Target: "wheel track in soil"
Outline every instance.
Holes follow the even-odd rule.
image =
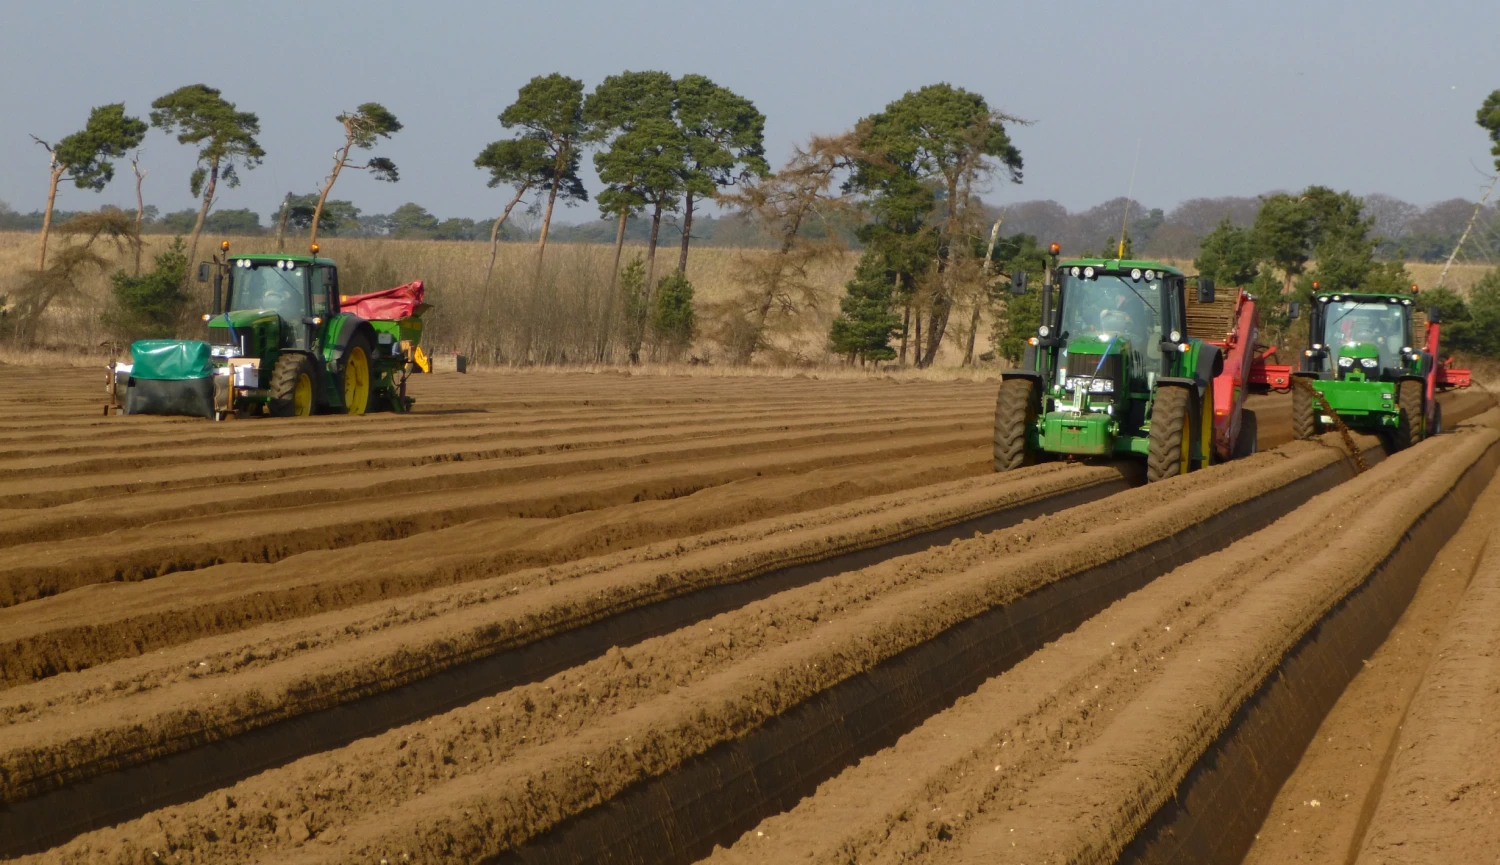
[[[402,614],[412,621],[431,625],[435,622],[443,622],[448,620],[443,617],[455,615],[455,611],[461,613],[465,610],[465,604],[471,604],[472,601],[455,600],[455,598],[447,598],[447,600],[435,600],[435,598],[429,598],[424,595],[413,595],[414,598],[422,598],[423,602],[429,605],[421,612],[416,612],[416,610],[408,610]],[[242,637],[250,636],[253,632],[257,638],[262,640],[277,639],[290,636],[294,628],[300,627],[304,624],[312,624],[319,616],[315,616],[307,612],[301,612],[299,613],[294,613],[293,620],[277,626],[285,629],[282,633],[274,637],[270,635],[269,631],[245,631],[245,634],[229,634],[229,636],[219,636],[213,637],[213,640],[230,640],[218,648],[227,650],[234,640],[239,640],[236,646],[250,645],[256,641],[242,639]],[[246,678],[246,676],[253,676],[260,670],[266,669],[274,664],[261,664],[256,661],[252,661],[239,668],[239,672],[233,672],[237,669],[233,665],[225,667],[225,672],[226,678],[222,681],[231,682],[238,678]],[[363,628],[368,628],[373,633],[377,633],[393,626],[386,622],[380,622],[380,616],[375,615],[374,606],[371,606],[371,613],[366,613],[366,625],[362,625]],[[884,462],[872,462],[867,464],[878,471],[892,472],[892,466],[897,465],[905,459],[913,459],[914,454],[911,456],[903,456],[903,454],[894,454],[894,459],[889,459]],[[122,661],[113,661],[113,663],[106,663],[99,669],[73,676],[103,675],[114,667],[123,667],[136,661],[124,660]],[[51,681],[41,682],[35,685],[26,685],[26,687],[14,689],[8,696],[19,693],[37,685],[45,685],[60,684],[60,682],[68,682],[71,676],[56,676]],[[933,475],[922,475],[922,472],[910,472],[906,481],[892,481],[892,487],[899,489],[903,483],[921,484],[922,482],[918,475],[929,478]],[[309,562],[313,558],[320,556],[326,555],[326,553],[314,553],[311,552],[300,555],[292,555],[281,564],[290,565],[302,558],[309,558]],[[298,835],[300,831],[295,826],[291,826],[291,823],[296,823],[296,820],[286,819],[281,821],[282,834]],[[989,414],[989,405],[986,405],[986,399],[977,399],[971,396],[968,401],[974,403],[978,412],[983,412],[980,417]],[[185,574],[174,574],[174,577],[179,577],[184,580],[184,588],[186,588],[189,577],[204,576],[213,573],[214,569],[210,567],[198,574],[189,573]],[[98,699],[98,694],[102,692],[98,690],[98,685],[85,685],[87,686],[79,689],[78,693],[88,694],[90,686],[95,688],[94,697],[75,697],[75,699],[82,699],[87,703],[91,699]],[[160,424],[160,426],[167,428],[162,431],[164,432],[178,433],[183,432],[183,424],[173,423]],[[1265,420],[1262,420],[1263,437],[1270,432],[1272,436],[1277,435],[1277,425],[1273,422],[1268,424]],[[786,382],[778,382],[782,387],[769,388],[765,388],[766,393],[772,393],[784,395]],[[712,397],[712,389],[700,386],[692,389],[690,393],[708,393]],[[358,546],[351,546],[344,550],[336,550],[336,553],[341,552],[347,552],[351,557],[360,547]],[[987,439],[987,424],[981,423],[979,439]],[[814,558],[825,558],[833,553],[826,549],[818,553],[814,553]],[[954,515],[963,510],[955,511],[950,509],[944,513],[948,516],[943,519],[954,519]],[[23,604],[23,606],[17,607],[18,612],[23,612],[29,607],[36,607],[40,604]],[[408,655],[414,654],[410,646],[417,645],[421,643],[412,643],[408,639],[408,645],[404,647]],[[58,702],[53,704],[56,706],[62,706],[69,702],[65,697],[58,697]],[[429,628],[429,632],[434,636],[441,634],[441,627]],[[142,682],[149,678],[154,673],[146,672],[139,672]],[[804,510],[804,508],[799,508],[794,504],[789,506],[790,510],[785,513],[793,513],[793,511]],[[566,428],[573,430],[585,430],[589,427],[583,426],[572,426]],[[199,639],[199,643],[192,644],[205,646],[212,640]],[[752,490],[748,495],[758,498],[764,494],[761,492],[755,492]],[[989,390],[989,385],[971,385],[971,388],[977,387],[985,390]],[[141,583],[141,586],[149,586],[153,583],[160,582],[160,580],[152,580],[146,583]],[[588,387],[579,388],[579,394],[584,394],[588,393]],[[626,520],[634,520],[634,516],[626,516],[622,515],[619,519]],[[960,450],[953,451],[953,456],[960,456],[963,452],[961,447]],[[562,633],[566,633],[574,628],[570,626],[562,628]],[[65,600],[69,596],[64,594],[63,597],[51,599],[55,601]],[[98,659],[104,661],[109,661],[112,659],[107,655]],[[808,382],[793,382],[793,388],[797,385],[804,385]],[[228,568],[233,571],[232,565],[220,565],[220,568]],[[825,578],[822,583],[814,583],[814,586],[819,586],[829,581]],[[953,465],[962,465],[962,460],[956,460]],[[933,466],[933,471],[943,471],[937,466]],[[233,574],[224,574],[229,579],[234,579]],[[395,615],[391,620],[401,619],[401,615]],[[0,432],[0,442],[3,442],[3,436],[6,433]],[[581,619],[577,619],[577,622],[581,622],[586,621],[586,615]],[[237,424],[220,424],[220,426],[237,426]],[[408,540],[415,541],[420,541],[420,538],[408,538]],[[453,529],[440,529],[439,534],[443,531],[453,531]],[[252,567],[252,565],[237,565],[237,567]],[[694,399],[708,399],[708,397],[694,397]],[[962,390],[964,388],[954,387],[953,390]],[[443,607],[443,603],[450,604],[450,607]],[[674,466],[666,466],[668,472]],[[858,469],[860,466],[849,466],[853,469]],[[594,511],[590,510],[582,514],[594,513]],[[255,565],[255,567],[267,567],[267,565]],[[302,616],[312,616],[312,618],[303,619]],[[981,394],[981,396],[992,396],[992,394]],[[127,418],[127,420],[138,420],[138,418]],[[879,415],[879,412],[870,412],[874,415]],[[703,529],[693,529],[697,532],[703,531]],[[562,676],[567,676],[567,673],[558,673]],[[153,675],[162,676],[162,673],[155,673]],[[217,679],[210,678],[208,681],[217,681]],[[576,376],[576,378],[586,378],[586,376]],[[640,384],[639,380],[630,384]],[[338,418],[338,420],[348,420],[348,418]],[[402,541],[392,541],[392,543],[402,543]],[[148,658],[142,658],[137,661],[144,661]],[[1265,412],[1269,415],[1274,414],[1274,412]],[[175,645],[175,641],[167,644],[170,645]],[[594,382],[585,382],[585,384],[594,384]],[[411,420],[411,418],[402,418],[402,420]],[[249,424],[240,424],[240,426],[249,426]],[[490,435],[499,435],[499,433],[490,433]],[[886,457],[891,457],[893,454],[886,454]],[[738,579],[744,579],[744,573]],[[163,577],[163,579],[172,579],[172,577]],[[247,783],[254,783],[254,778]],[[449,384],[449,382],[441,382],[441,384]],[[901,385],[901,387],[909,387],[909,385]],[[865,491],[865,496],[871,494]],[[885,531],[891,531],[888,526]],[[669,533],[666,537],[671,537],[669,528]],[[517,689],[512,688],[508,693]],[[670,400],[663,400],[663,402],[670,402]],[[420,415],[413,415],[414,419]],[[829,469],[822,469],[822,471],[829,471]],[[733,615],[733,613],[726,613],[726,615]],[[568,384],[572,385],[571,378]],[[1305,447],[1305,445],[1299,445],[1299,447]],[[657,502],[657,504],[663,504],[663,502]],[[816,536],[816,530],[812,533]],[[645,543],[645,541],[639,541],[639,543]],[[810,579],[816,579],[816,577],[810,577]],[[1263,414],[1263,419],[1267,416]],[[974,507],[971,502],[970,507]],[[126,588],[126,586],[121,586],[121,588]],[[352,612],[357,609],[351,609]],[[182,647],[186,649],[187,645]],[[1,443],[0,447],[4,447]],[[883,465],[883,469],[879,467]],[[46,604],[44,600],[42,604]]]

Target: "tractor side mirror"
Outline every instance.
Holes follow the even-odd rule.
[[[1428,319],[1429,323],[1439,324],[1442,323],[1442,317],[1440,307],[1434,306],[1429,308],[1428,313]]]
[[[1291,320],[1297,320],[1300,316],[1300,303],[1295,301],[1288,304],[1288,318]]]
[[[1018,269],[1012,273],[1011,288],[1012,295],[1022,295],[1026,293],[1028,285],[1028,275],[1027,271]]]
[[[1199,277],[1197,284],[1197,302],[1200,304],[1212,304],[1215,300],[1215,286],[1213,278],[1203,277]]]
[[[201,283],[205,283],[209,281],[210,265],[206,262],[200,262],[198,266],[196,280]]]

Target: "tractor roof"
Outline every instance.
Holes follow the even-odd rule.
[[[255,262],[265,262],[290,261],[304,265],[335,266],[335,262],[331,259],[306,255],[294,255],[279,253],[248,253],[229,256],[229,260],[249,260]]]
[[[1347,298],[1366,300],[1386,300],[1394,298],[1400,301],[1415,301],[1418,297],[1410,291],[1398,291],[1392,292],[1355,290],[1338,292],[1320,291],[1314,296],[1321,301],[1326,301],[1334,297],[1342,299]]]
[[[1061,261],[1058,267],[1087,266],[1092,266],[1098,269],[1109,271],[1128,271],[1138,268],[1143,270],[1150,269],[1169,274],[1180,276],[1184,275],[1180,269],[1157,260],[1127,259],[1078,258]]]

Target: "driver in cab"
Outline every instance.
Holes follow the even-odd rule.
[[[1148,316],[1143,302],[1131,292],[1122,288],[1116,295],[1112,303],[1101,310],[1099,316],[1099,329],[1101,333],[1119,337],[1129,341],[1131,347],[1138,351],[1144,348],[1147,337],[1147,327]]]

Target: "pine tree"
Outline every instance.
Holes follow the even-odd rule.
[[[694,291],[692,284],[681,271],[673,271],[659,283],[652,299],[652,330],[656,349],[667,361],[675,361],[686,351],[691,344],[696,332],[696,323],[693,303]]]
[[[830,350],[859,362],[891,360],[895,358],[896,352],[889,344],[893,334],[899,331],[902,322],[892,307],[895,274],[887,270],[882,256],[868,250],[859,260],[854,278],[846,284],[846,294],[840,301],[840,316],[833,322],[829,337]]]

